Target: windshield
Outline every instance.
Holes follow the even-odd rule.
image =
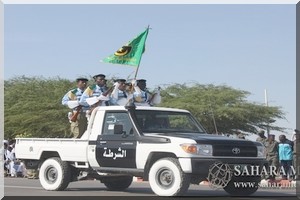
[[[136,110],[136,114],[139,126],[140,126],[144,134],[145,133],[170,133],[174,132],[187,133],[205,133],[205,131],[198,122],[194,119],[190,113],[180,112],[163,111],[143,110]]]

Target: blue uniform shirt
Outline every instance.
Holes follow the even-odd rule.
[[[279,158],[279,160],[293,160],[293,142],[292,142],[288,140],[284,141],[286,142],[280,142],[278,146]]]
[[[90,86],[83,92],[83,93],[81,97],[79,102],[80,104],[85,106],[89,106],[89,105],[86,101],[87,98],[94,97],[98,97],[108,89],[105,87],[101,87],[95,84]],[[101,102],[104,103],[101,105],[105,105],[105,102]]]
[[[118,100],[119,100],[123,98],[127,99],[128,94],[124,91],[118,90],[118,98],[117,99],[113,97],[110,98],[110,101],[111,105],[118,105],[118,102],[117,104]]]
[[[72,101],[77,100],[79,102],[81,97],[83,93],[84,92],[80,89],[78,88],[74,88],[76,89],[73,89],[67,92],[62,99],[62,105],[66,105],[67,106],[68,101]],[[83,106],[82,109],[82,111],[84,111],[88,110],[89,106]],[[74,108],[73,111],[76,111],[77,108]]]
[[[145,92],[146,91],[141,91],[141,93],[135,92],[134,92],[133,96],[134,94],[134,99],[137,97],[141,97],[142,101],[138,103],[148,103],[149,99],[149,95],[150,97],[149,93]]]

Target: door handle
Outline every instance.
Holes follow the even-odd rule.
[[[102,144],[106,144],[108,142],[106,141],[101,141],[98,143]]]
[[[120,144],[122,145],[133,145],[133,142],[124,142],[122,143]]]

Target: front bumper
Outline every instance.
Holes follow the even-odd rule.
[[[255,158],[257,159],[241,158],[191,158],[191,173],[206,177],[208,174],[210,169],[218,163],[220,163],[227,164],[233,171],[235,166],[239,165],[240,166],[258,166],[260,170],[263,166],[267,166],[267,162],[265,159]]]

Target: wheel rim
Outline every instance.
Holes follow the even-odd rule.
[[[51,184],[55,183],[57,179],[58,175],[58,173],[57,169],[53,166],[48,166],[45,170],[44,176],[46,181]]]
[[[175,180],[173,172],[168,168],[161,168],[156,174],[156,178],[157,184],[161,187],[165,189],[172,187],[173,183],[174,185],[174,180]]]

